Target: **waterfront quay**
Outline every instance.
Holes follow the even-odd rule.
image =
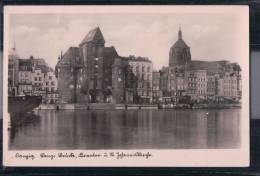
[[[44,59],[32,57],[24,59],[20,58],[14,46],[9,56],[8,69],[8,95],[16,99],[29,97],[34,98],[41,96],[42,100],[39,104],[23,102],[37,108],[32,112],[11,116],[11,122],[9,146],[11,150],[42,149],[183,149],[236,148],[240,147],[240,129],[242,86],[242,78],[240,65],[223,59],[214,61],[214,58],[210,58],[206,61],[192,58],[190,47],[185,42],[180,27],[177,36],[177,40],[169,49],[169,63],[156,71],[151,58],[133,55],[125,56],[120,55],[114,46],[105,46],[105,38],[100,28],[96,27],[87,33],[78,46],[72,46],[59,55],[54,69],[50,67]]]
[[[15,46],[9,54],[8,89],[9,96],[22,96],[26,95],[42,97],[42,103],[38,109],[138,109],[171,108],[227,108],[235,106],[240,106],[242,94],[242,79],[240,66],[227,60],[208,61],[192,60],[190,48],[184,41],[181,28],[179,28],[178,37],[177,41],[170,47],[169,54],[169,63],[158,70],[154,69],[154,64],[149,57],[132,55],[126,56],[119,55],[115,47],[105,45],[105,38],[100,28],[96,27],[88,32],[78,46],[69,47],[65,53],[61,52],[58,58],[55,68],[51,68],[43,58],[35,58],[32,56],[26,59],[21,59],[17,53]]]
[[[206,104],[196,104],[192,105],[188,104],[176,104],[178,105],[170,104],[124,104],[94,103],[90,103],[88,104],[42,104],[38,107],[35,109],[40,110],[96,110],[100,109],[106,110],[104,109],[111,110],[120,110],[141,109],[218,109],[237,108],[241,108],[241,104],[238,103],[234,104],[228,103],[230,104],[216,104],[210,103]]]
[[[74,110],[72,109],[79,110],[81,109],[86,110],[93,110],[104,109],[108,109],[112,110],[113,109],[158,109],[158,105],[154,105],[134,104],[118,104],[100,103],[90,103],[88,104],[51,104],[43,105],[45,104],[40,105],[37,109],[44,110],[44,109],[65,110]]]

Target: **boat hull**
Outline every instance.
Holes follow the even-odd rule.
[[[17,114],[24,113],[32,111],[32,110],[40,105],[42,101],[42,97],[40,96],[24,96],[18,97],[20,96],[15,96],[11,97],[12,96],[8,97],[8,112],[12,114]]]

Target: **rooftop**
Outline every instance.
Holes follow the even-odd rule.
[[[189,48],[189,47],[184,41],[182,37],[182,33],[181,28],[179,28],[178,37],[178,39],[175,43],[171,48]]]
[[[97,27],[95,28],[88,32],[88,33],[85,37],[81,42],[80,45],[82,45],[86,43],[94,41],[98,42],[102,42],[104,43],[105,41],[102,33],[99,27]]]
[[[193,60],[189,65],[189,69],[192,70],[205,70],[209,72],[215,72],[215,73],[217,72],[226,65],[230,63],[229,62],[225,60],[217,61],[207,61]]]
[[[77,47],[69,47],[69,48],[65,53],[59,60],[57,64],[57,66],[67,65],[71,65],[76,64],[77,60],[76,62],[76,59],[79,58],[79,48]]]
[[[179,41],[178,39],[172,47],[173,48],[189,48],[189,46],[185,43],[183,39],[179,39]]]
[[[152,63],[149,59],[148,57],[144,57],[131,55],[128,57],[128,61],[141,62],[147,62]]]

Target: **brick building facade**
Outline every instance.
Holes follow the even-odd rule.
[[[128,62],[129,58],[119,56],[114,47],[106,47],[103,35],[98,27],[88,33],[79,45],[79,47],[70,47],[66,53],[60,58],[56,66],[55,70],[58,81],[58,88],[60,95],[60,102],[63,103],[126,103],[124,102],[133,103],[135,100],[136,91],[135,88],[135,78]]]

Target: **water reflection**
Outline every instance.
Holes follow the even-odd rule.
[[[14,140],[16,136],[16,133],[22,129],[23,128],[28,128],[26,127],[31,126],[30,129],[32,129],[32,127],[37,127],[37,124],[39,120],[40,116],[37,115],[33,112],[28,112],[30,113],[20,114],[16,114],[12,116],[11,117],[9,132],[10,139],[9,141],[10,145],[13,145]]]
[[[11,149],[19,150],[30,149],[152,149],[189,149],[212,148],[234,148],[239,147],[240,143],[240,109],[227,109],[223,110],[130,110],[126,111],[122,110],[106,110],[86,111],[82,110],[76,111],[65,110],[67,111],[41,110],[37,111],[33,119],[33,123],[28,123],[25,125],[20,125],[10,137],[10,141],[9,145]]]

